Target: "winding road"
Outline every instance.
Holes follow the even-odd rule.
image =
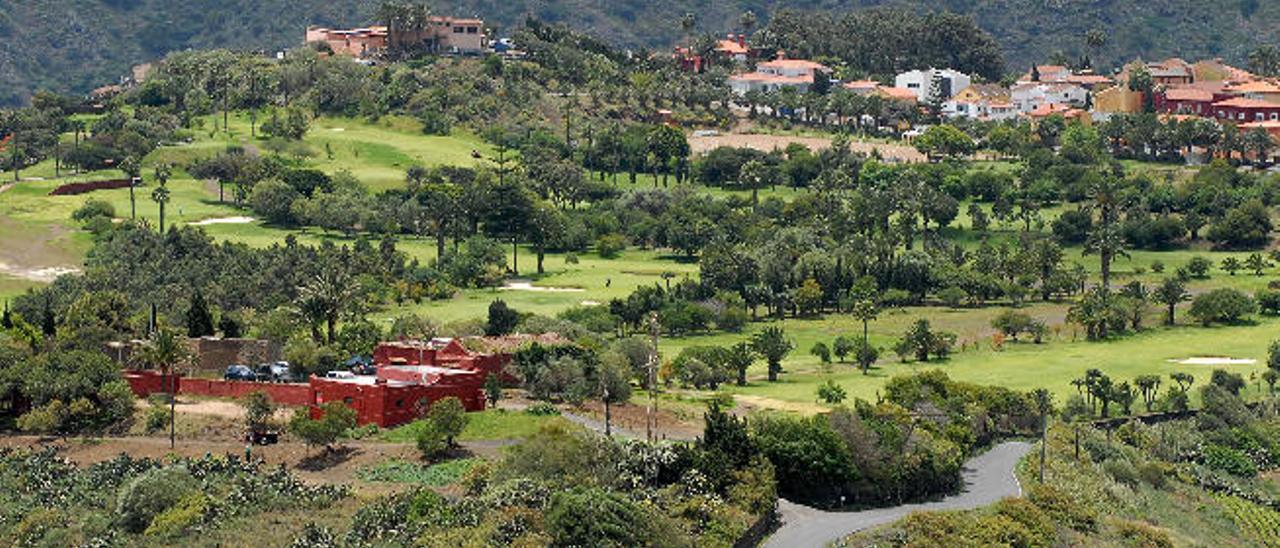
[[[965,487],[961,493],[936,501],[854,512],[828,512],[793,503],[784,499],[779,501],[779,511],[782,525],[763,545],[768,548],[799,548],[822,547],[852,533],[896,521],[914,512],[924,511],[972,509],[994,503],[1003,498],[1021,496],[1022,490],[1013,472],[1018,461],[1031,450],[1032,445],[1024,442],[1004,442],[966,462],[962,474]]]

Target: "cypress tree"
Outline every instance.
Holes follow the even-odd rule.
[[[196,291],[190,302],[190,307],[186,315],[187,331],[188,337],[197,337],[212,336],[215,332],[213,319],[201,291]]]

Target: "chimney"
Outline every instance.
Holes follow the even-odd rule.
[[[779,60],[785,60],[786,58],[786,54],[785,50],[778,50],[776,55],[776,59]]]
[[[734,37],[733,33],[728,33],[726,36],[728,40],[733,40],[734,38]]]
[[[739,45],[740,46],[745,47],[745,34],[738,34],[737,37],[737,41]]]

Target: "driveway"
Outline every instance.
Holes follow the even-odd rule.
[[[962,474],[965,487],[961,493],[938,501],[912,504],[854,512],[827,512],[791,502],[784,499],[779,501],[779,511],[782,525],[763,545],[769,548],[795,548],[822,547],[855,532],[896,521],[914,512],[926,511],[971,509],[995,503],[1003,498],[1021,496],[1022,490],[1014,474],[1014,469],[1020,459],[1031,450],[1032,445],[1024,442],[1005,442],[966,462]]]

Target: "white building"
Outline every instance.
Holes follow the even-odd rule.
[[[938,98],[943,101],[950,99],[957,93],[971,85],[971,78],[963,73],[950,69],[935,69],[931,68],[926,70],[914,70],[898,74],[895,78],[895,87],[909,89],[915,92],[918,101],[924,103],[928,102],[932,93],[936,93]],[[937,85],[937,90],[934,90],[935,81]]]
[[[1045,104],[1062,105],[1069,105],[1075,107],[1084,107],[1088,101],[1088,91],[1079,85],[1064,83],[1049,83],[1042,82],[1020,84],[1011,89],[1011,99],[1016,111],[1023,113],[1028,113]]]
[[[949,118],[966,118],[978,120],[989,120],[996,121],[1014,118],[1018,113],[1011,101],[1008,89],[996,84],[974,84],[962,90],[942,104],[942,114]]]

